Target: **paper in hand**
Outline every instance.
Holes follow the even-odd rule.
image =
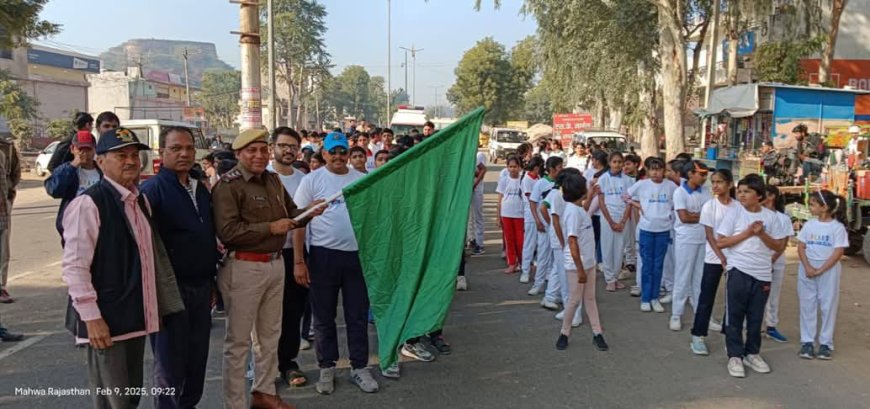
[[[331,202],[337,199],[342,196],[343,192],[340,191],[326,198],[324,202],[317,205],[311,207],[305,211],[301,214],[292,219],[298,223],[304,219],[310,216],[315,210],[319,208],[328,206]]]

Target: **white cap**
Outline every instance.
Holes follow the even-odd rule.
[[[857,134],[860,133],[860,127],[856,125],[853,125],[849,127],[849,133],[853,133]]]

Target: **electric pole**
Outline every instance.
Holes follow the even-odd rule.
[[[715,85],[715,69],[716,61],[719,24],[720,4],[720,0],[715,0],[713,6],[713,20],[710,28],[711,36],[710,45],[707,50],[707,81],[705,92],[705,109],[709,109],[713,88]],[[701,144],[701,149],[705,149],[706,135],[706,127],[710,120],[709,116],[704,119],[702,126],[700,138]]]
[[[403,47],[399,47],[406,51],[406,88],[407,86],[407,52],[411,52],[412,64],[412,88],[413,90],[411,94],[411,105],[415,105],[416,83],[416,53],[424,50],[422,49],[416,49],[412,43],[412,47],[410,49]]]
[[[404,90],[409,97],[410,95],[410,91],[408,85],[408,49],[406,49],[402,47],[399,47],[404,50],[404,62],[402,65],[404,68]],[[410,102],[410,97],[409,100]]]
[[[392,101],[391,100],[391,1],[387,0],[387,63],[386,100],[386,107],[385,114],[386,116],[384,124],[385,127],[389,127]]]
[[[274,29],[273,6],[273,0],[267,0],[268,39],[267,40],[268,65],[269,93],[268,103],[269,121],[269,127],[272,131],[276,128],[277,120],[277,109],[275,100],[276,84],[274,66]]]
[[[189,82],[188,58],[189,54],[187,49],[185,46],[183,53],[182,53],[184,65],[185,82],[186,94],[186,106],[189,107],[191,106],[191,100]]]
[[[230,0],[230,3],[240,4],[240,30],[230,33],[240,35],[241,61],[241,76],[242,84],[240,92],[241,102],[241,121],[240,130],[255,128],[262,128],[262,111],[260,73],[260,60],[259,51],[260,47],[259,20],[259,2],[255,0]]]

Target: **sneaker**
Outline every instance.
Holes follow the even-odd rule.
[[[681,318],[678,316],[671,316],[670,318],[669,325],[669,329],[673,331],[680,331],[682,328],[681,322]]]
[[[398,361],[385,369],[381,368],[381,375],[386,378],[395,379],[400,379],[400,371]]]
[[[332,394],[334,391],[334,387],[335,367],[328,368],[320,368],[320,377],[316,385],[316,391],[321,394],[326,395]]]
[[[525,272],[524,272],[522,273],[521,273],[519,281],[521,282],[519,283],[525,284],[529,283],[529,273]]]
[[[690,345],[692,352],[696,355],[701,355],[705,356],[710,354],[709,353],[704,337],[692,336],[692,341]]]
[[[437,350],[438,354],[443,355],[449,355],[451,352],[451,346],[444,340],[443,336],[436,336],[434,337],[430,337],[431,345]]]
[[[483,246],[477,246],[472,250],[471,254],[472,256],[476,256],[483,255],[485,252],[485,250]]]
[[[832,358],[832,350],[829,346],[822,344],[819,348],[817,356],[818,359],[823,360],[831,360]]]
[[[631,286],[629,294],[633,297],[640,297],[641,295],[641,288],[638,286]]]
[[[0,341],[5,342],[16,342],[20,341],[24,339],[24,335],[15,333],[9,332],[6,328],[0,327]]]
[[[804,359],[814,359],[816,356],[814,351],[814,347],[812,343],[803,343],[799,352],[799,356]]]
[[[364,393],[373,393],[378,391],[379,387],[377,382],[371,374],[369,368],[366,367],[358,369],[352,369],[350,375],[351,382],[359,387]]]
[[[304,338],[301,338],[300,341],[300,350],[307,350],[311,349],[311,342]]]
[[[568,336],[564,335],[565,334],[560,334],[557,340],[556,345],[556,349],[559,350],[564,350],[567,348],[568,344]]]
[[[540,304],[543,308],[555,311],[559,309],[559,305],[556,303],[546,298],[543,298]]]
[[[0,289],[0,303],[8,304],[16,302],[15,301],[15,299],[11,297],[7,290],[5,288],[1,288],[3,289]]]
[[[456,290],[459,291],[467,291],[467,282],[466,277],[462,276],[458,276],[456,280]]]
[[[562,321],[564,318],[565,310],[563,310],[555,314],[554,318],[558,321]]]
[[[477,246],[477,245],[476,241],[472,239],[472,240],[467,241],[466,244],[465,248],[466,250],[470,250],[476,248]]]
[[[615,292],[616,290],[616,283],[615,281],[606,284],[605,290],[609,292]]]
[[[542,285],[541,287],[533,285],[527,294],[530,296],[534,296],[539,294],[542,290]]]
[[[709,322],[708,328],[709,330],[714,332],[718,332],[722,331],[722,325],[718,322],[713,319],[712,318]]]
[[[659,302],[663,304],[667,304],[671,303],[673,299],[672,294],[669,293],[659,298]]]
[[[650,304],[653,310],[654,311],[658,313],[663,313],[665,312],[665,308],[664,308],[659,300],[652,300]]]
[[[407,357],[412,358],[419,361],[426,362],[431,362],[435,360],[435,356],[429,351],[425,347],[421,342],[414,342],[413,344],[405,343],[401,349],[401,354]]]
[[[640,305],[640,310],[643,312],[649,312],[652,310],[651,305],[652,304],[648,303],[642,302]]]
[[[743,363],[739,357],[733,357],[729,359],[727,367],[729,374],[734,377],[741,378],[745,378],[745,371]]]
[[[633,264],[628,264],[625,266],[626,270],[627,270],[632,273],[636,273],[636,266]]]
[[[757,354],[749,354],[744,357],[743,361],[744,365],[748,366],[756,372],[761,373],[769,373],[771,370],[768,364]]]
[[[598,350],[601,351],[606,351],[610,348],[609,347],[605,341],[603,335],[604,334],[595,334],[593,337],[593,343]]]
[[[775,327],[767,327],[765,334],[766,337],[780,343],[785,343],[788,341],[786,337],[779,332]]]
[[[572,321],[571,326],[575,328],[581,326],[583,322],[582,315],[582,310],[578,308]]]

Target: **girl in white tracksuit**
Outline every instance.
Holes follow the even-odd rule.
[[[604,173],[597,182],[600,188],[599,198],[600,208],[602,214],[601,225],[601,242],[603,273],[606,283],[606,290],[612,292],[626,287],[618,281],[618,275],[621,270],[624,253],[624,230],[630,213],[627,209],[626,201],[624,196],[633,182],[631,178],[622,174],[623,156],[618,152],[612,152],[609,157],[609,171]]]
[[[669,326],[671,330],[678,331],[682,329],[681,318],[685,308],[685,304],[691,299],[694,312],[697,307],[701,290],[705,253],[705,233],[704,226],[699,223],[702,207],[711,197],[709,190],[704,187],[709,170],[701,161],[690,161],[683,164],[682,175],[686,180],[674,193],[673,198],[675,219],[674,228],[675,236],[674,245],[675,269],[675,277],[672,310]]]
[[[531,265],[534,258],[537,247],[537,233],[535,220],[533,217],[530,205],[528,200],[535,184],[539,178],[544,166],[544,160],[539,156],[534,156],[529,162],[525,174],[522,178],[521,187],[521,191],[524,205],[523,209],[524,219],[524,234],[521,265],[522,272],[520,278],[521,283],[529,283]]]
[[[784,276],[786,266],[784,253],[785,247],[784,245],[782,250],[774,255],[774,261],[772,273],[771,288],[767,304],[767,309],[765,319],[766,329],[764,334],[768,338],[778,342],[787,342],[787,338],[779,332],[777,328],[778,322],[778,312],[779,302]],[[794,236],[791,219],[789,216],[784,213],[784,203],[776,186],[766,185],[766,197],[763,205],[769,209],[775,212],[779,222],[785,231],[790,233],[783,240],[786,246],[789,238]]]
[[[823,190],[810,195],[809,202],[810,212],[818,219],[808,221],[798,234],[798,253],[800,261],[797,287],[800,305],[801,357],[807,359],[816,357],[813,347],[817,334],[819,343],[818,359],[830,359],[834,348],[833,339],[838,306],[841,269],[840,259],[844,251],[849,246],[848,235],[845,226],[833,217],[842,213],[846,205],[843,199],[827,190]],[[821,330],[817,333],[817,316],[821,312]]]
[[[545,281],[549,279],[553,273],[553,260],[548,231],[549,226],[541,214],[539,207],[543,200],[543,194],[552,189],[555,183],[554,179],[563,168],[563,159],[554,156],[547,159],[546,164],[546,170],[547,174],[536,182],[529,197],[529,205],[534,219],[537,236],[536,272],[534,283],[527,294],[534,296],[544,290]],[[542,306],[549,309],[558,309],[553,303],[548,303],[542,300]]]
[[[561,187],[566,178],[580,176],[582,172],[573,168],[564,168],[558,175],[553,189],[545,196],[541,206],[543,218],[549,218],[549,230],[550,244],[553,254],[553,275],[549,278],[546,293],[542,304],[548,308],[558,299],[562,300],[564,305],[568,305],[570,301],[570,289],[567,279],[565,268],[563,263],[565,243],[564,231],[562,218],[566,205]],[[572,326],[576,327],[582,324],[582,303],[574,315]],[[565,310],[555,315],[556,320],[563,321]]]

